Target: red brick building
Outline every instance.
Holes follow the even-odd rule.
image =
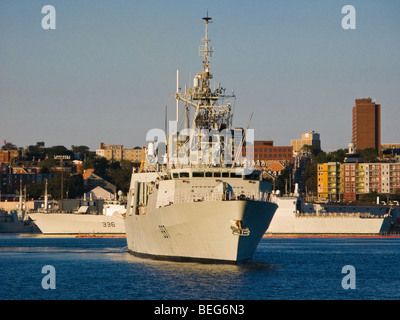
[[[259,161],[275,160],[279,160],[288,161],[291,165],[293,162],[293,146],[273,146],[273,140],[267,140],[265,141],[254,141],[254,161],[261,160]]]
[[[358,162],[357,164],[353,163],[344,163],[343,166],[343,180],[344,178],[343,187],[343,199],[346,200],[356,200],[357,198],[356,181],[357,171],[356,173],[356,168],[358,168]]]
[[[375,148],[380,155],[381,133],[381,105],[374,102],[370,97],[365,99],[356,99],[355,104],[352,110],[353,118],[353,142],[358,150],[362,150],[366,148]]]
[[[262,141],[254,141],[254,146],[253,150],[254,152],[254,162],[261,161],[285,161],[291,164],[293,163],[293,146],[274,146],[272,140],[264,140]],[[244,147],[243,153],[245,153],[245,149]]]

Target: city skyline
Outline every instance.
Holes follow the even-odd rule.
[[[352,108],[356,99],[372,97],[381,107],[381,143],[400,143],[400,131],[398,125],[400,110],[396,94],[400,84],[400,23],[398,19],[400,4],[387,1],[361,1],[321,3],[317,1],[244,2],[238,1],[199,2],[176,1],[90,1],[83,3],[76,1],[23,1],[17,2],[5,0],[0,5],[0,138],[23,148],[43,140],[47,147],[57,145],[86,145],[92,150],[98,149],[100,142],[123,145],[127,148],[145,145],[146,132],[153,128],[164,128],[164,111],[167,104],[170,121],[175,118],[176,69],[180,71],[180,86],[191,85],[195,74],[201,70],[201,58],[198,54],[198,48],[204,35],[204,26],[200,20],[208,12],[213,21],[208,30],[215,51],[210,64],[216,87],[219,81],[228,94],[235,89],[236,100],[231,102],[234,109],[233,125],[244,127],[249,116],[253,114],[251,126],[255,131],[255,140],[273,140],[276,145],[290,145],[291,140],[300,138],[302,133],[314,131],[320,134],[322,150],[329,151],[347,147],[352,138]],[[342,26],[342,8],[349,3],[356,9],[356,29],[345,30]],[[56,11],[56,30],[46,30],[41,27],[44,5],[53,5]]]

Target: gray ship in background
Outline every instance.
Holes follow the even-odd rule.
[[[0,208],[0,233],[34,233],[38,232],[37,227],[28,219],[24,219],[19,211],[15,210],[8,212]]]
[[[117,200],[88,200],[85,199],[81,200],[72,200],[70,201],[74,209],[64,212],[48,210],[40,210],[28,214],[29,218],[36,229],[38,233],[49,235],[69,235],[90,236],[125,235],[125,231],[123,218],[126,208],[126,203],[123,199]]]
[[[37,233],[49,235],[69,235],[90,236],[125,235],[124,223],[122,218],[125,213],[126,207],[126,202],[121,192],[118,194],[118,198],[114,200],[85,199],[63,200],[63,211],[54,210],[54,203],[49,203],[47,198],[47,186],[46,184],[45,195],[45,200],[42,208],[28,214],[29,219],[36,229]]]
[[[266,235],[327,235],[386,235],[399,224],[400,212],[400,207],[395,205],[380,205],[376,204],[366,205],[324,204],[306,203],[302,197],[295,193],[290,196],[272,193],[272,201],[279,206],[268,229]]]
[[[77,211],[69,212],[45,212],[30,213],[29,216],[38,233],[49,235],[68,235],[91,236],[100,236],[115,235],[124,236],[125,234],[124,222],[122,216],[125,212],[125,205],[112,201],[106,201],[104,204],[104,209],[103,213],[93,212],[88,212],[85,206],[80,207]]]
[[[7,211],[3,208],[0,207],[0,233],[34,233],[38,232],[38,228],[32,222],[27,215],[26,211],[24,208],[22,192],[22,187],[21,185],[20,190],[19,202],[17,206],[18,210],[13,210]]]
[[[95,235],[99,236],[116,235],[124,236],[125,232],[124,223],[122,217],[125,212],[125,202],[113,200],[104,200],[86,201],[82,199],[67,200],[65,206],[68,210],[68,201],[71,210],[61,212],[57,210],[50,209],[46,210],[41,207],[35,210],[26,209],[22,209],[7,211],[0,208],[0,233],[30,233],[50,235],[76,235],[85,236]],[[56,206],[56,203],[51,204]]]

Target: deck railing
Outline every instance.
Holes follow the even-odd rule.
[[[179,203],[193,202],[212,201],[228,201],[247,200],[267,202],[269,201],[269,197],[268,193],[264,192],[252,193],[251,191],[246,193],[242,193],[238,195],[230,193],[222,194],[224,193],[197,193],[177,194],[172,197],[166,197],[161,199],[157,199],[156,206],[157,208],[174,204]]]
[[[382,218],[389,217],[389,214],[379,215],[375,215],[370,213],[360,212],[325,212],[323,213],[319,212],[316,212],[312,213],[296,213],[296,217],[311,217],[332,218],[366,218],[364,219],[373,218]]]

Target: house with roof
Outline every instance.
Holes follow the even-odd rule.
[[[113,184],[102,178],[94,173],[94,169],[89,169],[84,172],[83,176],[86,193],[87,198],[98,199],[109,199],[113,200],[117,191],[117,187]]]

